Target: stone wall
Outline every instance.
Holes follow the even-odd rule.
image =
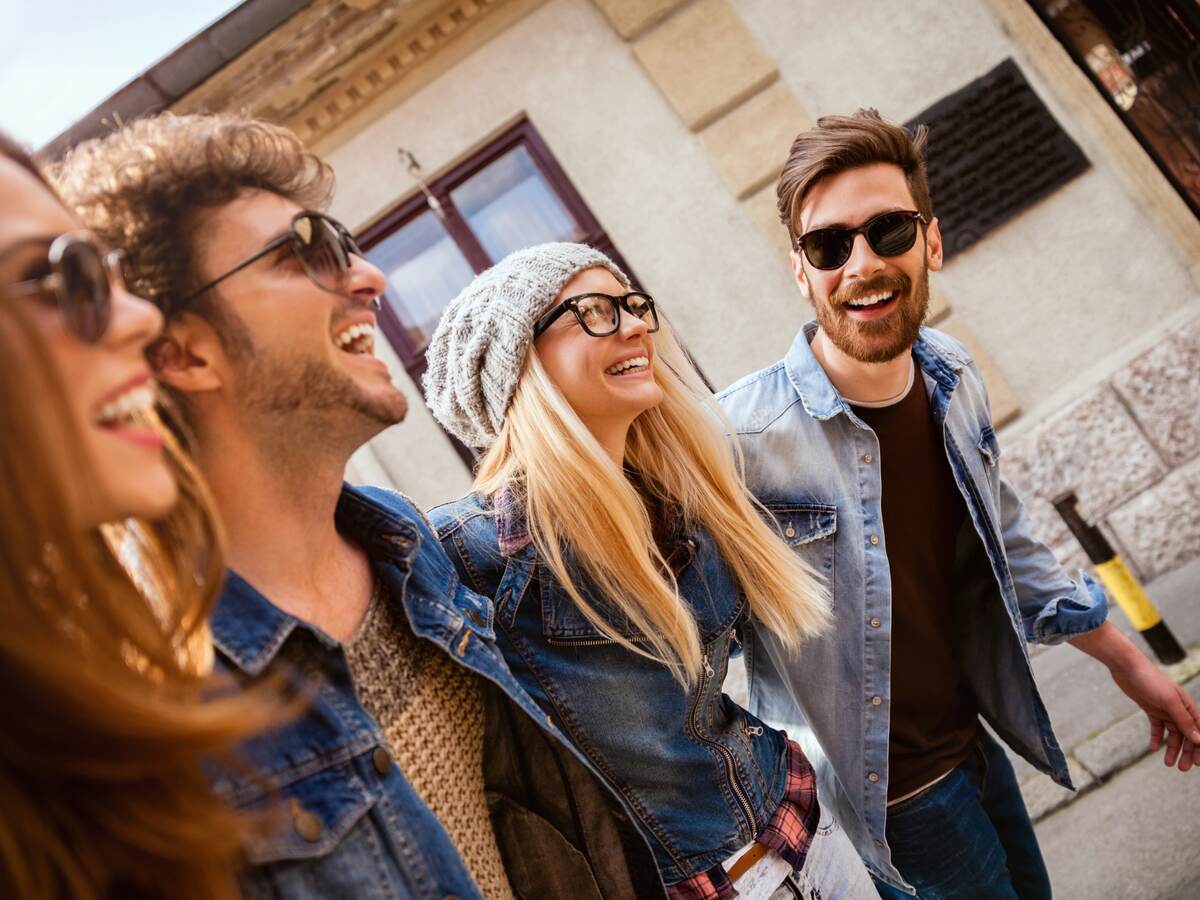
[[[1186,320],[1158,343],[1118,369],[1083,396],[1004,444],[1002,470],[1024,499],[1038,535],[1051,546],[1068,569],[1087,567],[1087,559],[1049,501],[1067,489],[1076,491],[1083,517],[1100,525],[1138,575],[1147,582],[1200,556],[1200,316]]]

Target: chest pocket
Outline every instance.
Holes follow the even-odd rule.
[[[537,573],[540,593],[543,634],[548,639],[556,643],[606,644],[615,642],[592,623],[559,582],[544,566],[538,566]],[[633,641],[644,641],[644,638],[628,619],[597,598],[597,592],[582,584],[575,584],[584,599],[611,624],[618,634]]]
[[[837,507],[833,505],[813,503],[767,502],[766,506],[774,519],[781,537],[821,578],[833,598],[836,566],[835,552],[837,525]]]
[[[247,855],[252,866],[245,875],[243,888],[246,898],[289,896],[300,897],[331,896],[351,890],[352,896],[373,897],[393,879],[382,863],[389,855],[368,813],[374,800],[349,761],[301,778],[269,794],[258,793],[243,806],[255,812],[266,812],[269,827],[265,834],[251,840]]]

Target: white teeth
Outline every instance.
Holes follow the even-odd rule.
[[[639,368],[646,368],[649,364],[649,359],[645,356],[640,356],[626,360],[611,367],[605,370],[607,374],[616,375],[628,370]]]
[[[351,326],[338,333],[334,339],[335,344],[339,349],[346,350],[355,342],[363,338],[369,338],[361,352],[369,352],[373,351],[375,327],[367,322]]]
[[[102,407],[97,417],[97,421],[102,424],[111,424],[123,420],[131,420],[140,413],[147,413],[152,409],[156,399],[156,393],[152,384],[143,384],[128,391]]]
[[[876,292],[847,302],[848,305],[854,308],[860,308],[872,305],[891,297],[893,292]]]

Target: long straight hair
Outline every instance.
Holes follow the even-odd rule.
[[[612,460],[553,383],[532,345],[523,364],[522,374],[497,441],[480,462],[474,487],[492,496],[506,487],[520,491],[535,550],[590,622],[608,639],[669,666],[683,685],[693,684],[706,663],[696,622],[655,542],[645,503],[621,467]],[[644,490],[681,510],[685,521],[708,530],[759,621],[790,648],[824,628],[829,614],[828,593],[818,578],[767,523],[766,513],[748,493],[741,475],[740,451],[721,427],[729,423],[665,322],[655,336],[655,378],[664,393],[662,403],[637,417],[627,436],[625,464],[635,470]],[[566,549],[608,607],[604,614],[585,598],[567,562]],[[632,627],[624,633],[612,625],[614,612]]]
[[[155,521],[126,521],[82,532],[70,512],[97,483],[70,411],[67,390],[22,300],[0,296],[0,471],[0,736],[0,879],[8,896],[23,898],[68,897],[89,900],[113,897],[235,898],[243,843],[253,826],[212,794],[205,767],[252,733],[279,722],[292,709],[260,692],[237,692],[211,679],[211,639],[204,626],[223,578],[222,539],[205,485],[164,427],[165,455],[180,487],[180,498],[169,514]],[[0,153],[38,174],[26,154],[0,135]]]

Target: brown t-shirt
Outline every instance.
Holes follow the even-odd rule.
[[[892,589],[891,686],[888,798],[895,799],[917,790],[952,769],[967,756],[979,729],[976,701],[964,677],[955,645],[954,565],[957,537],[967,511],[947,460],[942,431],[934,417],[919,369],[912,388],[897,404],[876,408],[854,406],[855,413],[872,428],[878,439],[882,481],[882,513]]]

